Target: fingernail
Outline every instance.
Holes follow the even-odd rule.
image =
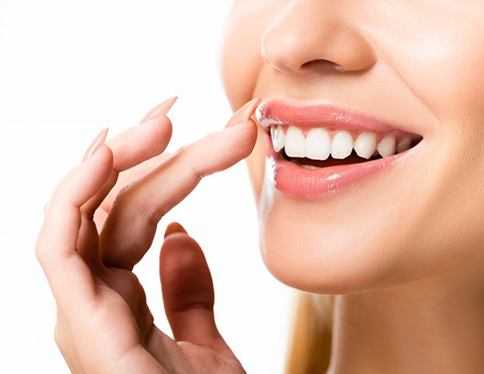
[[[178,99],[177,95],[166,100],[154,108],[145,116],[141,122],[141,124],[145,123],[156,118],[167,114],[173,106],[177,100]]]
[[[229,127],[235,125],[235,124],[247,121],[253,113],[261,100],[260,98],[254,98],[248,102],[236,111],[232,116],[225,127]]]
[[[164,238],[172,234],[179,233],[187,233],[187,232],[182,225],[177,222],[171,222],[167,227],[164,236]]]
[[[104,145],[108,132],[109,128],[105,128],[100,132],[92,142],[88,148],[83,158],[83,161],[86,160],[92,156],[99,148],[103,143]]]

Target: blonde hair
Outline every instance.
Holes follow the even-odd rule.
[[[289,342],[285,373],[288,374],[320,374],[324,373],[328,370],[331,352],[332,328],[333,296],[319,295],[301,292],[297,295],[296,306],[294,312],[292,324],[292,332]]]

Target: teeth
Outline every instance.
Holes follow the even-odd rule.
[[[308,131],[306,135],[297,126],[288,126],[286,133],[282,125],[275,125],[270,127],[270,132],[274,151],[279,152],[285,148],[285,152],[288,157],[295,158],[307,158],[315,160],[324,160],[328,159],[330,155],[335,159],[344,159],[351,155],[354,148],[357,155],[362,158],[369,159],[373,156],[378,154],[382,157],[386,157],[398,153],[405,151],[411,148],[412,140],[410,136],[403,137],[397,140],[396,136],[390,134],[386,136],[378,142],[376,133],[372,132],[361,132],[354,141],[351,132],[342,130],[335,133],[332,138],[327,130],[323,128],[313,128]]]
[[[285,151],[288,157],[298,157],[302,158],[306,157],[306,140],[304,135],[301,130],[294,126],[289,126],[286,134],[285,141],[286,142],[285,147]]]
[[[396,147],[396,152],[399,153],[404,151],[410,148],[411,146],[411,139],[410,137],[406,137],[399,140]]]
[[[326,129],[317,128],[309,131],[306,137],[306,157],[311,159],[318,160],[325,160],[329,157],[331,149],[331,140],[329,134]]]
[[[281,126],[273,126],[270,128],[271,132],[271,136],[274,150],[277,152],[281,151],[284,148],[285,144],[285,135],[283,130]]]
[[[338,131],[334,136],[331,145],[331,154],[333,158],[338,159],[343,159],[347,157],[351,154],[353,147],[353,139],[350,133],[346,131]]]
[[[354,146],[355,151],[357,155],[363,158],[368,159],[372,157],[376,150],[377,146],[377,137],[375,133],[369,132],[363,132],[356,138]]]
[[[396,150],[396,140],[395,136],[389,135],[388,135],[379,142],[377,146],[378,153],[383,157],[386,157],[394,154]]]

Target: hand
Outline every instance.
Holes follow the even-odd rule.
[[[216,326],[213,313],[214,293],[210,272],[201,249],[179,224],[169,224],[160,257],[160,275],[164,305],[174,340],[154,326],[152,315],[147,305],[144,290],[132,270],[151,246],[159,219],[190,193],[204,176],[226,169],[250,154],[257,137],[256,125],[248,119],[258,101],[252,101],[237,112],[224,130],[214,133],[167,156],[162,154],[171,137],[171,124],[166,115],[174,100],[161,104],[155,114],[150,115],[147,123],[128,130],[105,144],[106,130],[101,133],[87,152],[83,161],[69,172],[57,187],[45,212],[45,219],[37,240],[36,255],[45,272],[57,304],[56,342],[72,372],[81,373],[242,373],[243,368],[223,339]]]

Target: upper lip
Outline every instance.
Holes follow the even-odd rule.
[[[333,130],[344,130],[356,132],[372,131],[373,132],[401,132],[419,137],[419,135],[406,131],[394,124],[373,117],[369,115],[341,108],[332,104],[319,104],[315,103],[307,104],[280,99],[263,100],[258,106],[255,112],[255,119],[258,124],[264,128],[268,128],[272,125],[293,125],[299,127],[323,127]]]

